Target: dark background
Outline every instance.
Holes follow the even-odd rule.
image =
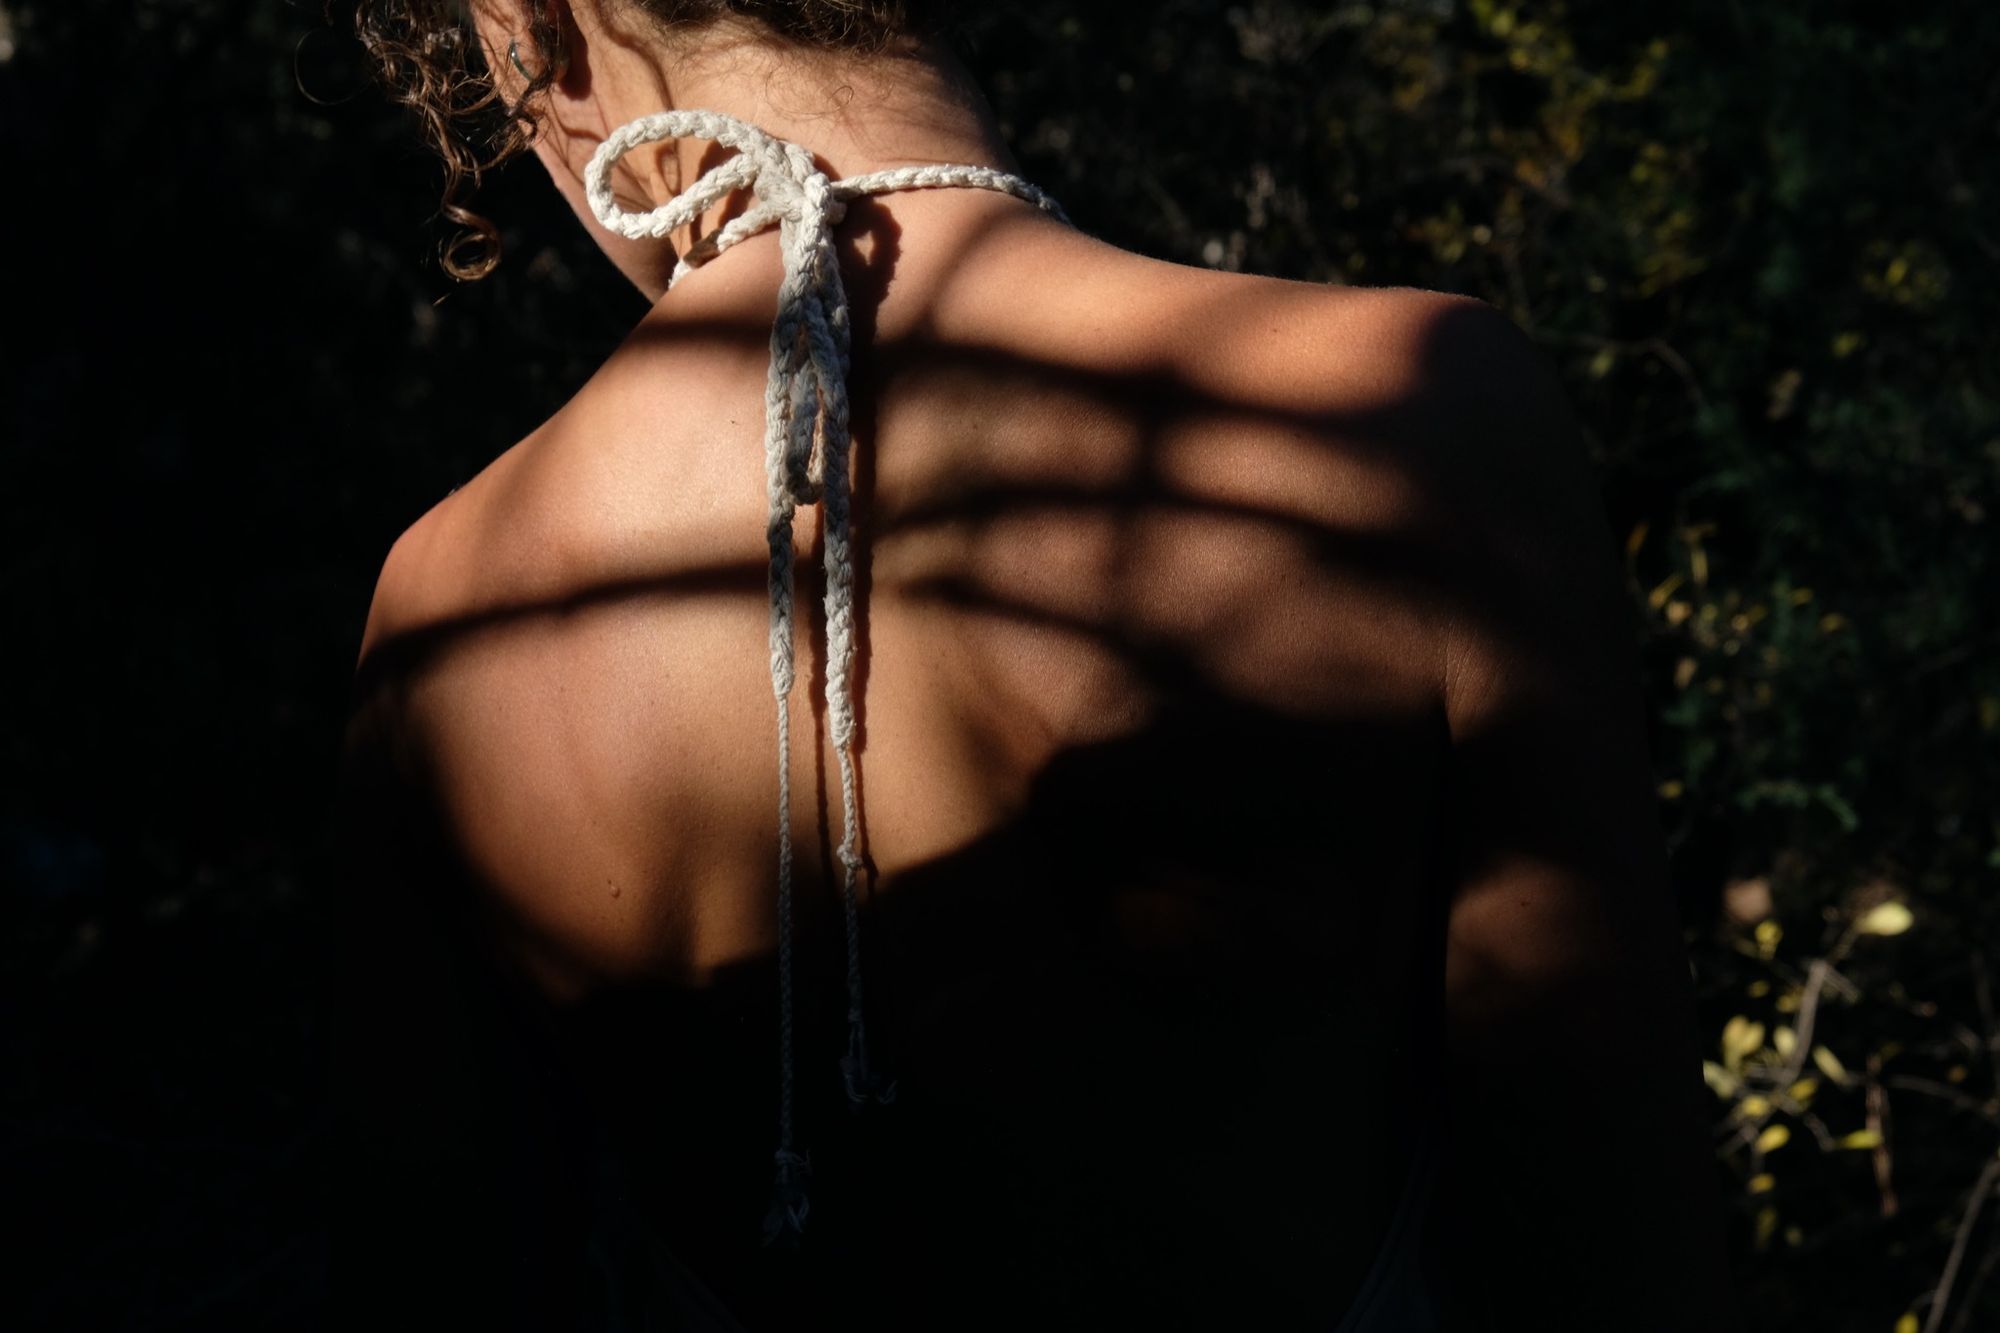
[[[972,55],[1024,163],[1086,229],[1158,257],[1291,277],[1471,292],[1507,310],[1561,370],[1589,433],[1643,632],[1660,796],[1712,1053],[1718,1155],[1746,1297],[1756,1325],[1905,1332],[2000,1327],[2000,1225],[1991,1216],[2000,1115],[1990,970],[2000,869],[2000,587],[1991,535],[2000,492],[2000,8],[1796,0],[1555,6],[1456,0],[1357,4],[1170,2],[1139,24],[1095,6],[1024,3],[981,25]],[[327,1266],[317,1190],[326,1161],[324,832],[347,682],[376,569],[395,535],[570,394],[643,310],[526,162],[481,195],[506,230],[507,261],[489,282],[460,286],[438,268],[437,169],[379,94],[350,35],[310,0],[0,0],[0,309],[0,563],[9,708],[0,778],[0,1199],[11,1240],[0,1273],[0,1319],[13,1328],[303,1327],[318,1320]]]

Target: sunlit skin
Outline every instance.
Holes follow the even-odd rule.
[[[879,1052],[904,1089],[895,1106],[857,1119],[839,1105],[841,942],[829,836],[840,815],[820,680],[816,511],[800,512],[792,831],[799,859],[799,1123],[815,1164],[813,1220],[796,1255],[759,1246],[775,1120],[775,734],[766,645],[762,398],[780,255],[774,233],[746,242],[664,294],[684,233],[647,244],[611,238],[581,207],[584,163],[609,129],[666,106],[722,110],[809,146],[834,177],[919,161],[1015,166],[983,101],[949,57],[922,46],[873,60],[789,52],[743,28],[662,37],[632,9],[558,4],[570,62],[537,107],[541,165],[652,311],[568,405],[411,526],[387,557],[365,632],[349,757],[351,881],[367,947],[356,1100],[375,1134],[418,1160],[461,1128],[448,1107],[516,1114],[473,1064],[457,987],[476,959],[530,980],[577,1086],[624,1162],[633,1206],[751,1330],[1126,1326],[1332,1329],[1353,1299],[1403,1187],[1418,1098],[1440,1087],[1457,1149],[1437,1218],[1462,1299],[1487,1329],[1733,1330],[1692,1005],[1655,814],[1627,595],[1577,428],[1540,353],[1481,302],[1407,288],[1353,289],[1192,269],[1127,254],[1008,198],[968,189],[897,194],[854,206],[837,234],[855,317],[855,464],[867,982]],[[523,1320],[538,1288],[487,1248],[451,1272],[452,1237],[433,1236],[407,1270]],[[687,141],[632,153],[617,178],[627,208],[655,206],[724,154]],[[498,0],[474,8],[502,92],[521,83],[504,55],[525,19]],[[475,1182],[561,1148],[526,1149],[466,1170]],[[384,1198],[389,1235],[428,1205]]]

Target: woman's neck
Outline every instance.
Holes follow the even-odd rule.
[[[833,179],[912,164],[957,163],[1016,170],[993,115],[970,78],[950,55],[931,44],[869,56],[797,50],[774,42],[754,29],[724,22],[672,42],[604,28],[583,32],[586,96],[565,98],[557,88],[537,142],[537,153],[587,225],[593,225],[582,197],[585,167],[598,144],[618,126],[668,108],[720,112],[808,148]],[[645,212],[675,196],[729,155],[727,150],[704,139],[681,139],[645,146],[623,157],[613,177],[613,193],[627,210]],[[731,198],[660,242],[620,242],[606,247],[614,261],[652,299],[658,299],[674,259],[748,203],[747,198]]]

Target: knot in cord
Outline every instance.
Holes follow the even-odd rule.
[[[851,199],[900,189],[980,187],[1021,198],[1067,223],[1057,202],[1029,182],[992,168],[949,164],[904,167],[833,181],[817,168],[809,151],[728,115],[700,110],[674,110],[642,117],[611,132],[586,168],[586,197],[596,218],[612,232],[630,238],[658,238],[691,223],[737,190],[750,189],[754,204],[681,255],[668,286],[748,237],[778,225],[784,270],[771,337],[765,404],[770,669],[777,709],[780,1100],[774,1200],[765,1224],[766,1242],[801,1232],[808,1209],[803,1181],[808,1161],[793,1146],[792,860],[788,701],[794,684],[792,522],[797,505],[822,504],[826,635],[826,705],[842,790],[843,834],[835,855],[840,865],[846,932],[849,1044],[840,1066],[851,1106],[890,1102],[896,1090],[869,1067],[862,998],[856,885],[864,860],[858,849],[852,675],[855,633],[850,527],[849,424],[850,316],[832,234]],[[613,199],[609,172],[621,157],[642,144],[673,138],[702,138],[738,150],[670,200],[646,213],[627,212]]]
[[[773,1200],[762,1224],[766,1244],[782,1241],[787,1244],[794,1243],[802,1231],[810,1207],[803,1180],[810,1170],[809,1160],[804,1154],[781,1149],[774,1154],[776,1177]]]

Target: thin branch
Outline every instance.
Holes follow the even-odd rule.
[[[2000,1179],[2000,1158],[1988,1162],[1979,1176],[1958,1226],[1953,1245],[1939,1283],[1933,1294],[1923,1333],[1936,1333],[1941,1323],[1971,1232],[1985,1201],[1992,1193],[1996,1179]]]
[[[1882,1080],[1887,1085],[1935,1097],[1949,1102],[1955,1106],[1992,1124],[2000,1124],[2000,1106],[1990,1100],[1981,1101],[1946,1083],[1911,1075],[1895,1075]]]
[[[1996,1267],[2000,1265],[2000,1240],[1989,1246],[1962,1299],[1960,1310],[1949,1333],[1967,1333],[1972,1317],[1976,1311],[1976,1299],[1981,1289]]]
[[[1867,1060],[1867,1084],[1865,1098],[1865,1127],[1875,1134],[1878,1146],[1872,1152],[1872,1164],[1881,1201],[1879,1214],[1885,1219],[1895,1216],[1900,1209],[1893,1182],[1893,1164],[1887,1131],[1889,1112],[1886,1090],[1880,1078],[1880,1056],[1872,1053]]]
[[[1814,1135],[1822,1150],[1830,1153],[1838,1150],[1838,1146],[1824,1122],[1816,1115],[1801,1109],[1798,1113],[1800,1118]]]

